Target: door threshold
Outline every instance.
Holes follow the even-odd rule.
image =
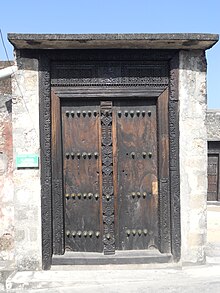
[[[139,250],[137,251],[116,251],[114,255],[104,255],[103,253],[91,252],[67,252],[63,255],[54,255],[52,259],[52,265],[96,265],[119,264],[139,264],[162,263],[169,263],[173,261],[172,254],[168,253],[161,253],[157,250]]]

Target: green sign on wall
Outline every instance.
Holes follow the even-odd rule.
[[[39,166],[39,156],[35,154],[21,154],[16,156],[16,168],[38,168]]]

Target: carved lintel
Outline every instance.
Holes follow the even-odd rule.
[[[114,224],[114,199],[113,176],[113,162],[112,139],[112,101],[102,101],[101,104],[101,129],[102,135],[101,139],[102,157],[102,189],[103,211],[103,236],[104,254],[109,255],[115,253],[115,247]]]

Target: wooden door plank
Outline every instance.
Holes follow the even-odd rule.
[[[64,169],[63,167],[66,208],[65,209],[66,250],[90,252],[100,252],[103,250],[100,220],[100,166],[99,139],[99,108],[97,100],[90,101],[81,100],[79,101],[64,101],[62,107],[63,139]]]
[[[123,250],[147,249],[151,247],[158,248],[158,185],[157,162],[157,142],[156,101],[153,99],[143,99],[141,100],[129,100],[127,101],[119,100],[116,110],[117,112],[117,133],[118,155],[118,204],[119,226],[119,245],[118,249]]]
[[[169,92],[168,88],[158,97],[157,108],[158,112],[157,116],[158,124],[158,161],[159,169],[158,167],[159,175],[159,219],[160,223],[159,238],[160,251],[164,253],[166,252],[170,252],[171,247],[170,230],[170,199],[169,166],[169,133],[168,110],[168,106]]]

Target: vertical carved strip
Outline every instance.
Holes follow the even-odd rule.
[[[52,114],[51,112],[52,140],[51,152],[52,162],[52,196],[53,218],[53,254],[64,254],[64,211],[63,194],[62,177],[63,179],[62,166],[62,151],[61,136],[60,101],[59,97],[55,94],[53,90],[51,90],[51,104]]]
[[[170,210],[169,191],[169,180],[168,178],[164,178],[159,180],[159,194],[160,198],[159,205],[160,214],[159,212],[160,230],[160,240],[161,252],[170,252]]]
[[[179,92],[178,94],[179,80],[179,53],[171,60],[170,85],[169,115],[169,130],[170,152],[170,184],[171,206],[171,239],[172,253],[176,261],[180,260],[181,246],[181,234],[180,211],[180,187],[179,164],[179,111],[178,100]]]
[[[102,157],[102,190],[103,212],[103,234],[104,254],[109,255],[115,253],[115,247],[114,224],[114,200],[113,177],[113,160],[112,137],[112,101],[107,101],[105,102],[101,102],[101,131],[102,135],[101,139]]]
[[[43,269],[49,269],[51,265],[52,259],[52,218],[51,195],[51,117],[50,84],[49,59],[46,57],[41,56],[39,64],[39,79],[40,85],[39,89],[40,101],[40,132],[41,154],[41,186],[42,226],[42,257]]]

